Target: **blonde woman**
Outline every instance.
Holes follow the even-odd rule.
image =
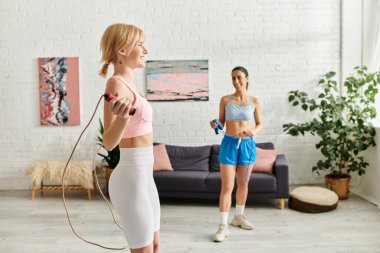
[[[236,196],[236,210],[235,215],[231,222],[231,225],[249,230],[253,229],[253,225],[247,221],[244,212],[248,191],[248,185],[253,166],[256,159],[256,146],[254,138],[262,128],[262,119],[260,103],[257,98],[249,96],[247,91],[249,78],[248,72],[244,67],[238,66],[233,69],[231,74],[232,78],[232,83],[235,89],[234,93],[222,97],[220,101],[219,116],[219,122],[223,127],[226,125],[225,135],[220,146],[219,157],[222,184],[219,202],[220,220],[218,229],[213,238],[214,242],[223,242],[230,233],[227,222],[231,203],[231,195],[234,188],[236,174],[237,187]],[[216,129],[216,124],[211,121],[210,124],[212,128]],[[251,122],[255,123],[254,127]]]
[[[159,253],[160,205],[157,190],[153,178],[153,144],[152,121],[152,109],[145,97],[141,95],[134,82],[134,69],[145,67],[144,58],[148,52],[144,45],[144,32],[136,26],[124,24],[113,24],[106,29],[102,36],[100,46],[103,66],[99,74],[103,77],[107,76],[108,67],[112,64],[114,72],[106,84],[105,93],[117,95],[117,97],[104,104],[104,122],[103,145],[108,150],[113,150],[119,143],[120,149],[120,161],[118,165],[113,171],[109,184],[109,192],[111,200],[119,215],[125,236],[132,253]],[[131,115],[134,108],[136,113]]]

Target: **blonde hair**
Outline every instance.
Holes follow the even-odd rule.
[[[102,55],[101,62],[103,65],[99,72],[99,76],[106,77],[109,65],[112,63],[116,63],[117,58],[116,55],[119,50],[123,48],[127,48],[127,52],[129,55],[139,40],[144,35],[143,31],[139,28],[133,25],[117,23],[109,26],[104,32],[102,36],[100,44],[100,48]]]

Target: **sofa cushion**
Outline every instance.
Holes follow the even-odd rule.
[[[211,147],[210,164],[210,171],[213,172],[218,171],[220,170],[220,166],[218,158],[219,151],[220,149],[220,145],[212,145]]]
[[[189,147],[182,146],[166,145],[166,147],[172,167],[173,167],[174,171],[200,171],[209,172],[209,163],[211,146],[207,146]]]
[[[277,151],[273,149],[269,150],[261,149],[263,148],[256,147],[256,160],[254,164],[253,165],[253,172],[272,173],[273,168],[277,155]]]
[[[269,142],[264,142],[266,143],[256,143],[256,147],[263,149],[269,150],[270,149],[274,149],[274,147],[273,143]]]
[[[249,184],[249,192],[252,193],[269,193],[276,192],[277,189],[276,180],[275,176],[271,174],[261,173],[252,173],[251,176]],[[221,183],[220,172],[210,172],[206,179],[206,191],[209,192],[220,192],[221,188]],[[236,189],[236,181],[235,183],[235,187],[234,192]]]
[[[250,193],[267,193],[276,192],[277,190],[277,185],[276,178],[273,174],[261,173],[257,173],[253,172],[251,176],[251,177],[248,188]]]
[[[153,175],[158,191],[167,191],[182,192],[180,191],[187,192],[205,192],[205,186],[206,178],[209,172],[197,171],[174,171],[169,173],[162,171],[156,171]]]
[[[173,171],[173,169],[170,163],[170,162],[166,149],[165,144],[159,144],[153,146],[154,160],[153,170],[156,171],[161,171],[159,170],[166,171]]]
[[[206,192],[219,193],[221,190],[221,183],[220,172],[210,172],[207,177],[206,180],[206,184],[205,189],[206,187]]]

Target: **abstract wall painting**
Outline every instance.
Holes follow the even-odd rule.
[[[209,95],[208,60],[158,60],[154,61],[147,61],[147,68],[146,72],[147,76],[147,100],[152,101],[209,101]]]
[[[60,57],[58,58],[38,58],[39,80],[40,106],[40,124],[51,126],[80,125],[79,92],[79,57]]]

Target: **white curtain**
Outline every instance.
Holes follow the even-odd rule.
[[[380,66],[380,0],[364,0],[363,3],[363,65],[367,66],[370,71],[375,71],[379,70]],[[374,123],[376,126],[380,127],[380,95],[378,92],[376,100],[377,116]]]
[[[380,66],[380,0],[363,0],[363,39],[362,62],[371,72],[379,70]],[[356,178],[355,187],[351,190],[361,197],[375,204],[380,210],[380,192],[379,188],[380,176],[380,96],[378,93],[376,101],[377,117],[374,123],[377,133],[375,140],[378,145],[366,151],[365,156],[366,160],[370,164],[366,171],[365,175]]]

